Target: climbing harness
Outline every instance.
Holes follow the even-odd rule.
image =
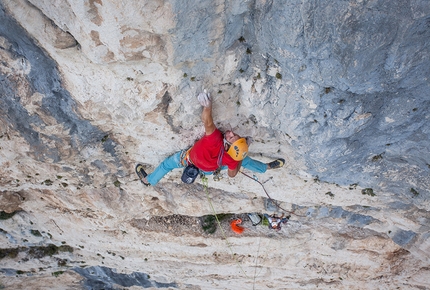
[[[192,171],[190,172],[194,173],[194,168],[197,168],[193,163],[191,159],[190,158],[190,152],[193,147],[188,148],[190,149],[184,150],[183,150],[180,156],[180,160],[181,164],[185,167],[182,177],[182,181],[185,183],[193,183],[197,175],[192,174],[193,178],[191,182],[186,182],[186,180],[190,180],[188,176],[187,171]],[[218,156],[217,160],[217,164],[218,168],[213,172],[213,179],[216,181],[220,181],[222,178],[221,170],[222,168],[222,159],[224,155],[225,151],[223,146],[221,146]],[[201,176],[204,176],[204,173],[199,169],[198,169]]]
[[[180,157],[181,164],[185,167],[190,164],[193,164],[189,156],[190,154],[190,152],[193,147],[188,148],[190,149],[184,150],[182,151]]]

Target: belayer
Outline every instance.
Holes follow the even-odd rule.
[[[281,224],[286,224],[288,221],[290,217],[291,216],[284,217],[284,213],[282,213],[282,214],[279,218],[278,216],[274,214],[270,216],[268,214],[264,214],[264,216],[268,221],[269,224],[268,225],[269,229],[273,229],[278,231],[281,230]]]
[[[169,172],[176,168],[185,168],[182,177],[182,181],[186,183],[192,183],[198,175],[200,173],[207,175],[216,173],[223,169],[228,169],[228,177],[235,177],[242,165],[245,168],[258,173],[263,173],[270,169],[280,168],[284,165],[285,160],[280,158],[267,164],[253,159],[247,156],[248,152],[248,144],[246,139],[229,130],[223,134],[215,125],[212,116],[212,102],[209,94],[205,92],[198,95],[198,100],[203,107],[201,118],[205,128],[205,135],[193,145],[190,149],[177,152],[164,160],[152,173],[147,174],[141,164],[137,164],[135,170],[144,185],[155,185]]]

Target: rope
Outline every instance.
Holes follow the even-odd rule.
[[[247,177],[259,183],[262,187],[266,195],[269,199],[269,200],[273,202],[278,209],[282,210],[287,213],[290,214],[301,217],[306,217],[301,215],[295,214],[295,212],[294,211],[290,211],[285,209],[281,207],[277,201],[270,197],[270,196],[264,186],[264,184],[257,179],[245,173],[241,170],[240,171],[241,173]]]
[[[253,290],[255,290],[255,285],[257,274],[257,270],[258,262],[257,264],[260,249],[260,245],[261,239],[259,236],[259,241],[258,246],[256,258],[254,271],[253,284]]]
[[[201,178],[207,198],[214,215],[216,219],[218,225],[221,230],[223,238],[224,238],[231,253],[232,258],[233,258],[239,267],[246,277],[246,278],[250,279],[251,278],[247,275],[242,266],[237,259],[235,259],[233,251],[231,245],[228,240],[224,230],[221,225],[220,221],[217,215],[211,200],[209,196],[208,189],[208,179],[206,176],[202,176]]]
[[[204,174],[201,178],[205,193],[210,206],[215,217],[218,225],[221,230],[223,238],[224,238],[231,253],[232,258],[233,258],[238,266],[245,276],[246,278],[251,279],[246,273],[239,261],[235,259],[233,251],[231,245],[228,240],[224,230],[221,225],[220,221],[217,215],[211,200],[209,196],[208,189],[208,178]],[[280,209],[291,214],[298,216],[301,216],[294,213],[295,212],[288,211],[279,206],[279,204],[273,199],[270,196],[265,188],[263,183],[252,177],[242,171],[239,171],[243,174],[249,178],[254,180],[262,186],[264,191],[269,199]],[[253,279],[253,289],[255,289],[255,284],[257,276],[256,270],[257,272],[258,258],[260,249],[260,245],[261,239],[259,240],[256,259]],[[258,275],[260,275],[261,269],[260,271]]]
[[[217,163],[219,169],[222,165],[222,161],[224,154],[225,151],[224,146],[222,146],[218,155],[218,158]]]

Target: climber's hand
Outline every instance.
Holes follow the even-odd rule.
[[[211,100],[210,95],[205,89],[204,92],[199,94],[197,97],[200,104],[205,107],[209,107],[211,104]]]

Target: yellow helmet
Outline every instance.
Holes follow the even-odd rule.
[[[235,161],[240,161],[244,159],[247,155],[248,151],[248,146],[245,138],[241,138],[239,139],[233,143],[231,145],[227,152],[227,154],[231,156]]]

